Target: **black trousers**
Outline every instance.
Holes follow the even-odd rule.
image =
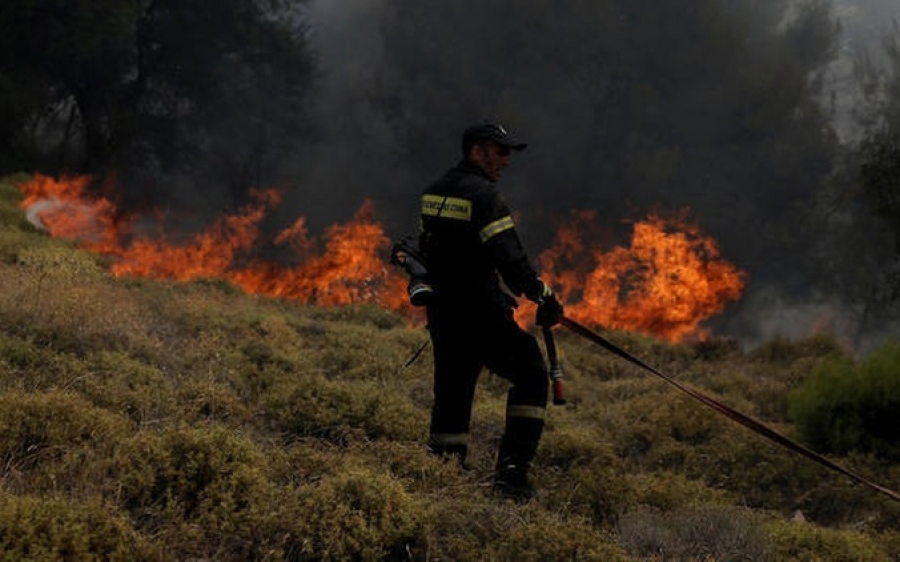
[[[430,450],[438,454],[454,454],[464,461],[468,450],[468,439],[475,388],[480,371],[484,368],[513,383],[507,395],[506,426],[498,454],[498,465],[526,467],[534,457],[543,429],[548,392],[548,372],[543,356],[535,338],[520,328],[513,318],[511,309],[495,307],[475,311],[467,307],[448,303],[428,305],[428,328],[432,339],[434,358],[434,394],[429,441]]]

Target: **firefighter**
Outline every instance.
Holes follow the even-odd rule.
[[[465,129],[462,139],[462,160],[423,192],[421,203],[421,231],[418,245],[427,263],[427,279],[435,293],[426,306],[428,326],[434,353],[434,394],[428,448],[434,454],[455,458],[465,467],[472,406],[477,379],[483,367],[511,382],[507,398],[505,427],[499,447],[493,488],[505,497],[526,502],[536,494],[527,476],[543,430],[548,388],[548,371],[536,339],[520,328],[512,314],[520,295],[538,303],[537,324],[553,326],[563,314],[562,306],[531,265],[513,223],[510,212],[496,185],[513,151],[523,151],[527,145],[513,138],[500,123],[480,123]]]

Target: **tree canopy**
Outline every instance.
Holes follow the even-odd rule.
[[[634,215],[635,209],[691,207],[721,242],[725,252],[765,279],[799,258],[809,241],[796,225],[832,167],[837,146],[821,78],[835,52],[839,30],[827,1],[700,0],[688,3],[662,3],[650,0],[571,0],[564,9],[549,0],[487,0],[477,3],[424,3],[413,0],[388,0],[382,23],[386,54],[379,99],[395,131],[404,131],[402,156],[414,162],[420,178],[431,177],[449,157],[435,149],[467,122],[486,117],[500,118],[532,141],[522,174],[513,175],[524,207],[559,213],[574,207],[599,208],[602,220],[614,223]]]
[[[298,10],[304,0],[225,0],[213,3],[202,0],[84,0],[65,2],[54,0],[7,0],[0,7],[0,85],[0,153],[7,157],[6,168],[28,162],[36,166],[91,173],[186,175],[238,185],[259,181],[267,159],[275,157],[288,139],[305,128],[304,100],[315,76],[315,60]]]

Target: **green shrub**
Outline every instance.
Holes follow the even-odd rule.
[[[27,222],[24,210],[20,207],[20,203],[23,198],[23,194],[15,185],[17,181],[26,180],[28,177],[23,174],[13,177],[0,178],[0,225],[12,226],[17,229],[28,230],[34,230],[30,223]],[[4,255],[0,253],[0,260]]]
[[[788,509],[804,494],[820,486],[827,488],[832,482],[829,478],[832,474],[812,461],[783,448],[741,426],[726,420],[723,431],[708,443],[695,447],[690,461],[683,469],[690,478],[702,480],[708,486],[715,489],[721,489],[738,496],[745,505],[756,508],[777,509]],[[783,428],[773,427],[772,429],[784,432]]]
[[[720,434],[726,421],[703,405],[676,391],[668,388],[661,381],[656,383],[657,391],[644,393],[617,404],[609,410],[612,414],[609,422],[611,435],[616,452],[630,462],[643,466],[651,466],[671,470],[678,469],[691,461],[695,455],[698,447],[709,442]]]
[[[241,512],[260,499],[258,495],[265,486],[265,480],[260,471],[266,464],[261,452],[247,439],[221,428],[213,426],[208,428],[164,430],[158,433],[145,432],[137,435],[121,447],[112,462],[111,471],[118,486],[117,495],[124,508],[140,517],[173,516],[187,520],[220,514],[230,520],[240,513],[229,513],[229,509]]]
[[[37,392],[68,387],[85,375],[87,371],[84,364],[76,357],[62,353],[50,347],[35,334],[12,335],[0,332],[0,386],[1,391],[14,390]]]
[[[21,478],[25,489],[85,486],[84,478],[91,475],[91,467],[84,464],[92,462],[93,452],[110,451],[128,432],[128,424],[124,419],[109,412],[94,407],[77,395],[56,391],[41,394],[13,393],[0,394],[0,455],[8,482]]]
[[[551,512],[533,511],[525,514],[522,519],[515,517],[510,519],[510,528],[485,545],[483,551],[473,550],[464,559],[509,560],[528,562],[541,562],[551,560],[569,560],[607,562],[623,561],[629,559],[626,554],[607,533],[600,532],[587,521],[576,518],[561,519]]]
[[[427,421],[425,413],[416,408],[407,397],[397,390],[374,383],[361,381],[334,381],[319,377],[307,377],[284,383],[272,389],[261,401],[261,406],[274,428],[292,438],[315,437],[328,439],[341,444],[353,435],[378,439],[410,440],[422,438],[427,432]]]
[[[138,424],[152,424],[176,414],[173,386],[173,380],[159,369],[136,359],[124,352],[102,350],[91,355],[85,360],[86,371],[82,376],[70,383],[70,388],[80,393],[96,405],[126,416]]]
[[[24,230],[16,226],[12,226],[0,216],[0,263],[7,264],[15,264],[18,260],[19,254],[27,247],[42,242],[42,239],[35,234]]]
[[[345,322],[349,324],[370,324],[380,329],[389,329],[403,326],[405,321],[402,315],[373,304],[365,304],[361,305],[326,307],[310,307],[310,318],[334,321]]]
[[[664,511],[670,511],[690,505],[700,505],[709,503],[720,504],[728,501],[728,495],[725,491],[708,487],[702,481],[692,480],[683,474],[670,472],[659,471],[650,473],[629,473],[625,475],[629,492],[628,499],[630,503],[658,509]]]
[[[321,481],[303,486],[297,490],[298,510],[284,525],[290,534],[285,549],[287,559],[334,560],[365,560],[406,559],[411,551],[416,551],[425,539],[425,524],[429,517],[427,506],[407,492],[399,481],[381,473],[358,469],[352,469],[343,474],[325,477]]]
[[[887,562],[896,559],[896,552],[889,552],[874,539],[859,531],[830,529],[819,527],[811,524],[777,520],[765,524],[766,533],[774,544],[776,560],[827,560],[831,562]]]
[[[823,362],[813,373],[790,397],[791,412],[800,438],[813,448],[822,452],[845,454],[852,452],[870,453],[889,461],[900,461],[900,426],[897,422],[897,414],[900,410],[900,346],[895,340],[889,340],[872,352],[870,356],[857,365],[846,358],[829,359]]]
[[[566,422],[549,424],[544,434],[538,451],[537,462],[542,466],[566,471],[579,466],[606,466],[621,467],[622,463],[615,453],[611,444],[603,433],[598,432],[594,427],[579,424],[572,419]]]
[[[14,562],[25,560],[85,560],[163,560],[161,553],[150,546],[146,540],[133,531],[125,520],[97,502],[77,502],[70,500],[46,500],[0,494],[0,560]]]
[[[535,509],[534,504],[523,506],[491,498],[487,501],[475,501],[477,497],[442,497],[434,507],[435,512],[428,543],[429,559],[450,560],[506,560],[541,562],[545,560],[616,561],[629,559],[608,532],[597,530],[589,520],[557,510]],[[543,502],[543,498],[534,501]]]

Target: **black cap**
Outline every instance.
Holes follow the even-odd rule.
[[[499,144],[512,150],[520,151],[526,148],[527,144],[515,138],[501,125],[497,123],[486,122],[473,125],[466,129],[463,134],[462,144],[464,153],[468,153],[469,148],[478,140],[485,139],[493,140]]]

